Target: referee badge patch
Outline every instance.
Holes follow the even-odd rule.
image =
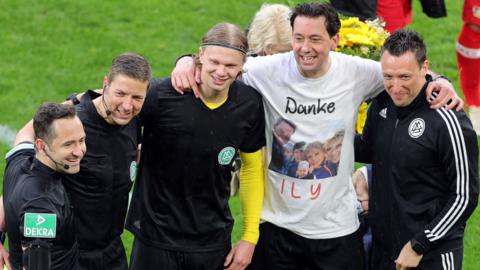
[[[132,161],[130,167],[130,175],[131,181],[134,181],[136,177],[137,170],[137,166],[136,161]]]
[[[235,149],[232,147],[225,147],[219,152],[218,157],[218,161],[220,165],[226,165],[230,164],[233,159],[235,155]]]
[[[408,130],[410,137],[415,138],[413,139],[420,137],[423,133],[425,129],[425,124],[424,120],[420,118],[415,118],[410,124]]]

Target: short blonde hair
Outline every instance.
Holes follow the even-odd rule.
[[[291,10],[288,6],[281,4],[264,4],[255,15],[250,25],[247,37],[250,49],[252,54],[264,55],[268,54],[274,46],[281,46],[291,49],[292,31],[289,21]]]
[[[341,142],[343,142],[344,134],[345,136],[345,132],[344,130],[340,130],[335,133],[329,138],[328,138],[324,144],[324,150],[326,151],[330,150],[328,149],[333,146],[333,144],[339,140]]]

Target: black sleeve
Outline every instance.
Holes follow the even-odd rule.
[[[252,153],[257,151],[262,148],[266,144],[265,135],[265,118],[263,106],[263,103],[260,96],[258,96],[258,99],[256,111],[252,120],[252,125],[239,150],[246,153]],[[259,95],[256,92],[255,95]]]
[[[97,91],[92,90],[88,89],[82,97],[82,99],[83,101],[83,97],[87,96],[88,94],[88,98],[89,96],[90,100],[92,100],[97,99],[95,98],[99,97],[103,95],[100,93],[95,92]]]
[[[166,78],[162,79],[158,78],[154,78],[150,82],[142,109],[139,115],[142,125],[145,126],[149,124],[154,117],[155,113],[158,109],[158,103],[157,98],[159,90],[165,85],[165,81],[171,78]]]
[[[12,193],[17,177],[18,170],[15,169],[25,163],[25,160],[30,158],[34,156],[35,152],[33,143],[29,142],[23,142],[18,144],[13,148],[6,154],[6,163],[5,172],[3,178],[3,192],[4,196],[8,196]]]
[[[442,164],[449,182],[449,194],[447,202],[437,216],[425,227],[423,231],[417,233],[414,238],[424,246],[427,250],[433,242],[447,238],[453,233],[457,232],[464,225],[477,205],[479,184],[478,173],[478,151],[477,138],[470,122],[463,112],[456,115],[453,111],[444,109],[436,110],[440,115],[444,125],[436,130],[437,137],[436,144]]]
[[[25,213],[36,213],[55,214],[57,217],[57,222],[56,224],[57,230],[61,225],[59,221],[62,217],[58,210],[56,208],[52,200],[47,197],[43,196],[39,194],[37,198],[30,200],[26,202],[22,205],[18,214],[18,219],[20,222],[19,232],[22,237],[22,243],[30,241],[35,238],[24,237],[24,226],[23,228]],[[45,241],[51,242],[53,238],[50,238]]]
[[[24,236],[24,221],[26,213],[37,213],[56,214],[57,219],[56,224],[57,229],[62,225],[58,222],[62,217],[55,207],[52,201],[48,197],[40,196],[32,200],[27,201],[20,209],[18,218],[20,226],[19,230],[21,237],[22,248],[24,249],[23,254],[23,264],[26,269],[50,269],[48,268],[39,268],[41,265],[50,266],[51,262],[50,249],[52,245],[54,238],[33,238]],[[36,267],[37,268],[32,268],[32,264]]]
[[[5,157],[7,164],[7,166],[15,166],[14,164],[20,160],[20,159],[28,157],[31,157],[35,155],[34,145],[32,142],[26,141],[25,142],[21,142],[19,143],[8,152]]]

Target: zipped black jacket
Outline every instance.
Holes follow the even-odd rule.
[[[442,108],[434,110],[430,109],[425,97],[427,82],[412,103],[405,107],[396,107],[386,91],[375,98],[369,109],[363,135],[355,138],[355,154],[357,162],[373,163],[373,182],[370,188],[369,217],[373,235],[373,244],[391,256],[392,260],[396,259],[404,245],[414,238],[426,248],[426,255],[462,246],[465,224],[478,202],[478,153],[477,138],[470,121],[463,111],[459,112]]]

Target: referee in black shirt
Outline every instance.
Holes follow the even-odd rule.
[[[63,182],[72,204],[75,217],[75,226],[80,251],[79,260],[79,269],[86,270],[127,270],[128,266],[124,247],[120,237],[122,233],[127,209],[129,192],[136,174],[138,146],[140,142],[140,123],[137,116],[143,105],[151,76],[150,65],[144,57],[134,53],[125,53],[114,58],[108,72],[103,81],[103,95],[90,90],[80,96],[73,95],[69,97],[75,107],[87,135],[86,143],[88,150],[80,165],[81,169],[78,174],[65,176]],[[33,132],[30,122],[24,129],[29,129]]]
[[[81,164],[81,170],[78,174],[66,176],[65,186],[74,206],[77,233],[80,251],[79,265],[81,270],[127,270],[128,266],[125,250],[120,236],[123,231],[128,202],[129,192],[136,174],[138,146],[140,142],[140,123],[137,116],[143,105],[151,75],[150,65],[144,57],[134,53],[124,53],[113,59],[112,64],[103,82],[103,96],[94,91],[88,91],[80,98],[79,103],[76,107],[78,115],[84,126],[87,137],[86,143],[88,150]]]
[[[466,222],[477,205],[479,188],[478,177],[478,151],[477,138],[470,121],[463,111],[457,112],[443,108],[431,110],[427,101],[424,97],[426,88],[432,78],[427,74],[428,64],[426,57],[426,47],[419,35],[411,30],[398,30],[386,40],[381,53],[381,63],[386,91],[376,97],[369,108],[367,120],[362,137],[357,137],[355,141],[355,153],[357,161],[373,163],[372,185],[370,185],[369,222],[372,228],[373,244],[371,269],[462,269],[463,239]]]
[[[62,183],[66,174],[76,174],[80,168],[80,161],[86,152],[85,139],[85,134],[81,121],[77,116],[73,106],[52,103],[48,103],[39,108],[33,120],[34,131],[35,137],[29,130],[23,129],[17,134],[15,146],[6,156],[7,164],[3,184],[6,226],[7,226],[11,260],[13,269],[78,269],[78,249],[74,227],[74,219],[71,206]]]
[[[126,228],[136,235],[131,257],[131,269],[145,270],[150,269],[170,269],[199,270],[222,269],[236,270],[243,269],[249,264],[258,236],[258,225],[263,195],[262,161],[261,148],[265,145],[263,108],[260,94],[236,79],[241,71],[248,46],[243,31],[232,24],[222,23],[214,26],[204,35],[197,63],[201,68],[202,83],[199,100],[191,93],[179,94],[172,87],[170,78],[153,80],[140,116],[144,127],[141,159],[138,178],[136,182],[126,224]],[[228,204],[233,158],[238,150],[242,159],[241,188],[241,200],[244,217],[244,233],[239,243],[232,247],[231,236],[233,221]]]

